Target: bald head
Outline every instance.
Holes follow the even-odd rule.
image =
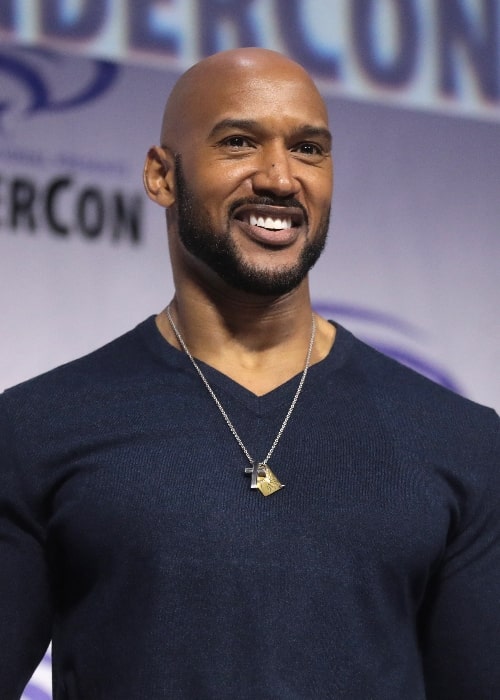
[[[185,138],[189,139],[191,130],[206,114],[210,106],[217,102],[220,111],[230,110],[232,96],[240,95],[260,81],[272,90],[274,85],[293,82],[300,86],[304,93],[304,99],[309,99],[313,96],[323,119],[327,120],[327,111],[319,92],[311,78],[302,66],[280,53],[262,48],[242,48],[220,52],[202,60],[193,66],[181,76],[170,93],[164,112],[161,133],[161,143],[174,151],[181,150],[181,145]]]

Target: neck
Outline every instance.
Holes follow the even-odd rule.
[[[277,299],[258,298],[247,295],[214,295],[186,293],[178,289],[170,305],[171,315],[186,345],[193,356],[215,368],[257,395],[262,395],[275,388],[303,370],[312,327],[312,312],[307,280],[301,286],[289,294]],[[316,316],[317,332],[311,362],[318,362],[328,354],[334,339],[334,327]],[[157,318],[158,327],[168,342],[181,349],[166,315],[163,311]]]

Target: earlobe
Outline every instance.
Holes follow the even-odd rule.
[[[151,199],[162,207],[168,208],[175,202],[174,158],[169,150],[161,147],[154,146],[149,149],[146,158],[143,174],[143,180],[146,192]]]

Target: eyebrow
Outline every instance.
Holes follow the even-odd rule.
[[[255,120],[226,118],[216,123],[209,133],[209,139],[215,138],[221,133],[229,130],[248,131],[262,131],[262,127],[260,123]],[[300,135],[301,138],[321,138],[326,140],[331,147],[332,137],[330,130],[325,127],[321,127],[308,124],[304,124],[297,127],[293,130],[293,135]]]
[[[258,129],[259,126],[257,121],[253,120],[226,118],[216,123],[209,133],[209,138],[214,138],[220,133],[229,130],[236,129],[234,130],[248,131]]]

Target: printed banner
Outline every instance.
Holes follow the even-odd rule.
[[[34,44],[111,60],[183,70],[202,57],[233,46],[261,46],[280,50],[298,61],[320,82],[325,93],[422,109],[428,109],[500,120],[500,8],[498,0],[170,0],[157,1],[87,0],[56,2],[11,0],[0,4],[0,40]]]

